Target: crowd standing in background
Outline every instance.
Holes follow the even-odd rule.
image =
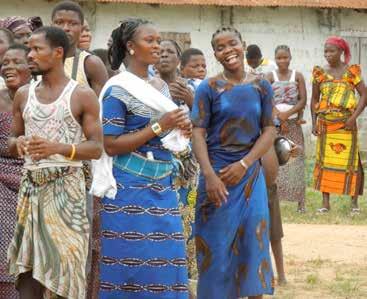
[[[206,60],[202,51],[196,48],[182,49],[176,40],[161,39],[158,27],[145,19],[129,18],[121,21],[112,32],[105,48],[91,49],[92,33],[81,6],[72,1],[59,1],[50,13],[50,28],[40,18],[11,16],[0,20],[0,233],[0,299],[68,298],[72,299],[123,298],[135,299],[158,298],[236,299],[240,298],[261,299],[264,294],[273,294],[275,283],[270,256],[270,246],[274,256],[278,285],[286,283],[282,245],[283,231],[279,199],[298,202],[297,212],[306,213],[305,151],[302,127],[307,97],[305,80],[300,70],[291,69],[292,51],[287,45],[275,45],[274,60],[263,56],[258,44],[247,45],[239,31],[231,27],[222,27],[213,33],[211,41],[214,56],[223,69],[217,74],[207,74]],[[322,214],[330,210],[330,193],[351,195],[351,213],[359,213],[358,197],[363,191],[363,170],[360,160],[356,122],[366,105],[366,90],[359,65],[350,65],[350,49],[346,41],[334,35],[325,41],[324,55],[327,65],[313,67],[311,106],[312,132],[317,138],[314,174],[314,188],[322,192],[322,207],[317,211]],[[291,159],[284,162],[280,156],[279,139],[289,143]],[[197,289],[192,283],[198,273]]]

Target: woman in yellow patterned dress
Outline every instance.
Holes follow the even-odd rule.
[[[324,50],[324,56],[328,64],[324,67],[315,66],[313,70],[313,83],[311,108],[312,118],[312,133],[317,136],[316,159],[314,174],[315,188],[323,193],[323,207],[318,211],[321,213],[330,211],[330,193],[350,195],[352,198],[351,211],[358,213],[358,196],[363,194],[363,171],[360,160],[357,131],[356,120],[365,107],[366,101],[366,89],[361,74],[360,65],[348,65],[350,58],[349,46],[346,41],[339,37],[331,37],[326,40]],[[360,97],[359,101],[355,93],[356,89]],[[345,60],[340,60],[343,53]]]

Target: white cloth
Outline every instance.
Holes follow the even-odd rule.
[[[102,102],[106,90],[112,86],[119,86],[127,91],[133,96],[139,100],[145,105],[157,111],[164,113],[172,111],[178,108],[176,104],[165,96],[152,86],[130,72],[124,71],[108,80],[101,92],[99,98],[100,107],[102,107]],[[112,170],[113,164],[112,157],[110,157],[103,151],[101,158],[92,162],[93,180],[90,193],[98,197],[107,197],[113,199],[115,198],[117,191],[116,181],[113,176]],[[164,147],[173,152],[178,152],[186,150],[189,145],[189,140],[182,135],[181,131],[176,129],[171,132],[161,140]],[[102,108],[101,109],[101,118],[102,116]]]

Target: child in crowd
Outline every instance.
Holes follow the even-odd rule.
[[[182,53],[180,67],[181,77],[188,79],[188,85],[192,87],[194,92],[198,86],[205,77],[207,73],[206,62],[203,52],[201,50],[194,48],[189,48]]]

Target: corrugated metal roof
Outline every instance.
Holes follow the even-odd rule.
[[[129,3],[146,4],[152,4],[175,5],[207,5],[230,6],[257,7],[266,6],[304,7],[336,8],[346,8],[363,9],[367,9],[367,0],[95,0],[98,2],[104,3],[111,2]]]

